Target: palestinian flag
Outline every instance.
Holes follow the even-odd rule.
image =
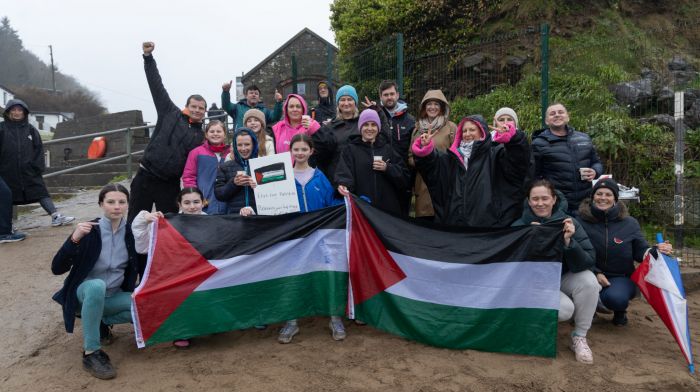
[[[132,310],[138,347],[143,347],[157,343],[316,315],[344,315],[346,310],[347,292],[346,210],[343,205],[305,214],[297,213],[275,216],[242,217],[238,216],[171,215],[154,223],[146,273],[143,281],[134,293]]]
[[[554,357],[556,352],[557,319],[561,270],[561,225],[546,225],[494,230],[447,230],[409,223],[373,208],[360,199],[352,199],[351,203],[349,246],[350,289],[348,310],[350,317],[359,319],[379,329],[410,339],[440,347],[514,353]]]

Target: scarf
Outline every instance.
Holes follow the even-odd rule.
[[[420,131],[426,131],[439,130],[445,125],[446,119],[444,115],[440,115],[431,121],[428,120],[428,118],[422,118],[418,120],[419,126]]]
[[[471,155],[474,143],[474,141],[467,142],[463,141],[461,141],[459,146],[458,149],[459,153],[461,154],[463,158],[463,162],[465,169],[468,169],[468,161]]]
[[[217,145],[219,146],[215,145],[208,144],[208,148],[211,149],[209,150],[215,153],[222,153],[228,146],[225,144]]]

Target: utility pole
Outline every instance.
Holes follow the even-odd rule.
[[[56,94],[56,90],[55,73],[54,61],[53,56],[52,45],[49,45],[51,62],[51,69],[52,83],[53,93]]]

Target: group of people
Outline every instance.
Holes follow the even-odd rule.
[[[63,306],[66,329],[71,333],[77,313],[83,319],[84,367],[98,378],[111,378],[116,374],[100,343],[111,338],[110,324],[130,321],[127,297],[144,271],[150,223],[167,213],[253,215],[257,213],[249,160],[260,156],[290,152],[302,213],[342,203],[342,196],[355,194],[387,212],[410,219],[448,226],[493,228],[550,223],[561,224],[563,253],[559,321],[573,319],[572,348],[578,361],[591,364],[594,358],[585,338],[596,311],[613,312],[613,325],[627,325],[626,308],[637,292],[630,276],[647,251],[672,253],[670,243],[649,247],[636,220],[628,215],[614,180],[605,177],[592,184],[604,171],[589,135],[572,129],[565,106],[557,102],[546,109],[546,129],[533,133],[532,144],[519,126],[517,112],[505,106],[496,112],[491,125],[480,115],[469,115],[456,124],[450,121],[450,104],[441,90],[427,91],[414,118],[393,81],[382,82],[378,89],[379,102],[359,98],[353,86],[345,85],[334,92],[329,82],[318,83],[319,104],[310,110],[303,96],[290,93],[285,99],[276,91],[273,111],[260,104],[260,90],[248,85],[244,99],[233,105],[230,100],[230,81],[222,86],[222,107],[237,124],[231,144],[226,144],[226,125],[214,119],[205,125],[206,102],[201,95],[190,95],[183,110],[171,100],[161,80],[153,55],[154,43],[143,43],[144,69],[159,118],[129,191],[118,185],[109,184],[100,192],[99,203],[104,215],[94,221],[80,223],[53,260],[52,269],[56,275],[71,271],[56,299]],[[299,331],[296,319],[285,322],[277,339],[288,344]],[[329,325],[333,338],[340,341],[347,336],[342,319],[332,317]],[[183,339],[173,342],[176,347],[189,347],[190,341]]]

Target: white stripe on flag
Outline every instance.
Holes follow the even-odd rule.
[[[561,262],[506,262],[486,264],[470,264],[450,263],[417,258],[389,252],[408,277],[385,290],[390,293],[414,300],[452,306],[486,309],[505,308],[536,308],[558,310],[561,273]]]
[[[346,234],[344,229],[322,229],[314,232],[307,237],[281,242],[254,254],[237,256],[229,259],[208,261],[219,270],[198,287],[195,291],[202,291],[299,275],[319,271],[332,271],[347,272]]]

